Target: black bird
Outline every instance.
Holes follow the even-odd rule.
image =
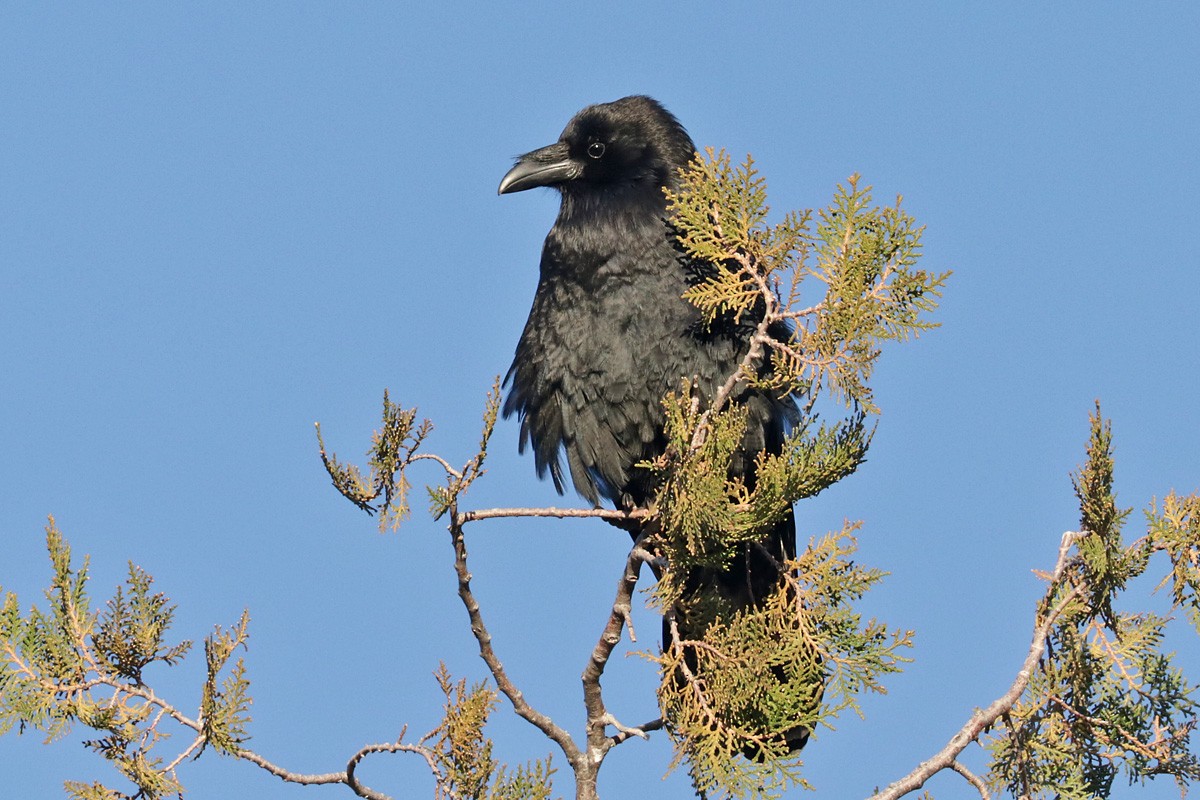
[[[560,494],[565,490],[564,456],[575,490],[595,505],[606,499],[623,508],[645,505],[654,498],[650,473],[635,464],[659,456],[665,447],[662,399],[686,378],[697,378],[701,393],[709,398],[737,369],[747,350],[755,319],[719,320],[711,326],[682,294],[713,267],[697,263],[682,250],[669,218],[664,189],[678,189],[680,172],[696,155],[695,145],[679,121],[653,98],[633,96],[583,109],[567,125],[557,142],[522,156],[499,184],[499,194],[551,186],[561,193],[561,208],[544,244],[533,305],[505,382],[510,386],[503,412],[521,419],[520,451],[531,445],[539,477],[549,474]],[[748,408],[748,430],[731,471],[753,485],[754,457],[761,451],[780,452],[787,429],[800,418],[793,398],[742,389],[734,399]],[[772,560],[750,547],[727,571],[688,575],[690,591],[716,591],[740,608],[757,601],[775,586],[779,574]],[[778,559],[795,556],[795,524],[790,514],[761,542]],[[786,737],[793,750],[803,746],[808,731],[796,730]],[[775,332],[786,339],[786,327]]]

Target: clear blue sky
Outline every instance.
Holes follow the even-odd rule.
[[[926,228],[925,267],[955,270],[936,332],[886,352],[875,385],[885,413],[864,469],[797,512],[803,532],[815,534],[863,518],[862,559],[892,571],[868,611],[919,632],[914,664],[865,710],[808,746],[808,775],[823,797],[859,797],[905,773],[1008,685],[1026,647],[1038,584],[1029,569],[1050,567],[1061,532],[1078,525],[1068,474],[1080,461],[1094,397],[1114,420],[1119,500],[1142,509],[1153,495],[1200,489],[1197,214],[1200,206],[1200,13],[1195,4],[781,4],[773,9],[615,2],[585,5],[499,3],[416,11],[396,3],[8,4],[0,11],[0,561],[0,584],[33,602],[47,577],[41,527],[52,512],[78,553],[92,553],[95,594],[106,597],[133,559],[179,604],[177,634],[195,639],[251,609],[254,748],[295,771],[335,771],[361,745],[432,727],[440,709],[432,673],[441,658],[457,676],[485,675],[456,595],[446,531],[419,514],[399,535],[379,536],[373,522],[334,493],[315,453],[314,420],[340,455],[358,455],[376,422],[382,390],[437,422],[430,448],[457,462],[472,454],[485,389],[508,365],[534,290],[538,255],[558,202],[549,190],[499,198],[495,188],[515,155],[551,142],[579,107],[639,92],[660,98],[701,144],[752,153],[769,181],[776,211],[826,203],[836,183],[859,171],[884,202],[899,194]],[[498,651],[533,703],[580,731],[578,677],[603,622],[628,540],[601,522],[509,522],[471,528],[472,569]],[[0,738],[0,783],[11,798],[57,798],[62,780],[114,777],[75,738],[48,749],[32,735]],[[208,755],[182,772],[193,797],[348,797],[347,789],[290,787],[252,766]],[[470,498],[472,507],[563,503],[516,452],[517,426],[505,421],[496,430],[490,474]],[[670,757],[664,734],[612,753],[601,786],[606,797],[689,797],[685,775],[660,780]],[[655,717],[652,665],[617,657],[606,681],[615,713],[630,724]],[[424,797],[431,784],[417,759],[399,756],[366,762],[364,780],[397,796]],[[506,705],[493,726],[500,758],[519,762],[549,749]],[[161,678],[163,692],[194,708],[200,664]],[[929,786],[940,799],[972,796],[952,774]],[[1200,675],[1200,647],[1182,636],[1182,657]],[[657,641],[654,617],[637,616],[645,647]],[[1169,782],[1137,796],[1176,797]]]

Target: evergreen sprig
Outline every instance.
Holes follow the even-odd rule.
[[[334,454],[327,453],[318,422],[316,430],[322,461],[335,487],[345,497],[369,514],[379,513],[379,531],[396,530],[411,511],[407,498],[411,487],[406,471],[415,461],[432,460],[441,466],[445,474],[445,484],[430,484],[426,488],[430,503],[430,514],[437,520],[447,513],[474,481],[483,475],[488,446],[500,409],[500,380],[497,376],[487,396],[479,448],[463,467],[457,469],[439,455],[418,452],[433,427],[428,419],[416,424],[417,409],[403,409],[391,401],[388,391],[384,391],[381,428],[374,432],[368,454],[369,478],[355,465],[340,462]]]
[[[659,483],[656,505],[661,521],[662,535],[654,540],[671,566],[654,591],[655,602],[664,609],[680,600],[683,579],[696,567],[724,569],[747,543],[756,542],[791,511],[793,503],[816,494],[855,471],[865,458],[870,439],[861,413],[831,426],[820,425],[813,431],[813,421],[807,420],[790,433],[780,454],[761,453],[756,456],[755,484],[751,490],[741,478],[729,478],[732,462],[742,446],[745,424],[745,410],[737,405],[718,412],[702,412],[686,380],[681,393],[670,395],[665,399],[667,448],[662,457],[646,465],[656,473]],[[702,425],[707,434],[696,435]]]
[[[248,637],[249,612],[244,611],[238,623],[229,630],[218,628],[205,639],[206,676],[200,706],[200,720],[202,727],[202,745],[211,745],[224,754],[236,754],[249,738],[246,727],[250,720],[248,709],[252,701],[249,695],[249,682],[245,676],[246,671],[244,660],[239,657],[230,669],[226,670],[232,656],[238,647],[245,647]],[[224,677],[218,685],[217,677],[223,674]]]
[[[1170,584],[1173,601],[1177,608],[1183,608],[1196,631],[1200,634],[1200,494],[1182,497],[1172,491],[1164,498],[1161,509],[1155,500],[1146,513],[1150,539],[1158,549],[1166,552],[1170,560],[1172,570],[1161,580],[1158,589]]]
[[[657,660],[663,676],[659,700],[677,746],[676,764],[685,759],[697,790],[711,798],[776,798],[791,785],[808,786],[800,772],[802,761],[798,753],[789,753],[786,742],[800,730],[815,731],[820,724],[831,728],[833,718],[848,708],[861,713],[858,698],[864,691],[885,692],[879,676],[898,671],[906,658],[899,651],[911,646],[912,632],[893,630],[875,620],[864,620],[852,607],[885,574],[854,563],[856,523],[840,533],[812,540],[798,558],[783,565],[779,586],[763,603],[717,617],[699,640],[680,639],[678,626],[673,629],[674,643]]]
[[[357,465],[340,463],[335,454],[327,453],[321,432],[320,423],[316,423],[316,433],[321,457],[335,487],[342,495],[369,514],[380,512],[379,531],[396,530],[411,511],[407,501],[410,485],[405,472],[411,463],[419,458],[418,451],[432,429],[432,424],[428,419],[416,424],[416,408],[406,410],[393,403],[386,389],[383,397],[382,426],[373,434],[371,447],[367,450],[370,477],[365,477]]]
[[[691,256],[709,265],[702,279],[685,294],[710,323],[720,317],[762,316],[766,322],[755,337],[772,369],[747,364],[739,377],[749,385],[803,393],[824,389],[850,406],[877,412],[869,382],[883,341],[904,339],[937,325],[925,318],[935,307],[950,273],[935,274],[916,269],[923,230],[902,208],[900,197],[892,207],[873,206],[870,187],[860,187],[857,174],[837,188],[832,205],[816,212],[816,231],[812,230],[813,211],[791,212],[775,225],[767,224],[766,184],[749,157],[735,168],[726,152],[709,149],[683,172],[680,190],[667,193],[681,244]],[[802,303],[807,278],[815,278],[822,286]],[[790,326],[785,337],[767,327],[782,320]]]
[[[1146,572],[1153,552],[1164,549],[1171,557],[1174,596],[1177,604],[1194,608],[1194,578],[1188,555],[1200,551],[1200,540],[1186,510],[1197,499],[1171,497],[1162,514],[1151,508],[1147,535],[1126,545],[1121,529],[1130,511],[1117,507],[1114,489],[1111,425],[1101,417],[1098,404],[1091,423],[1086,462],[1072,478],[1081,510],[1081,530],[1075,539],[1075,552],[1049,587],[1039,610],[1039,621],[1052,622],[1042,658],[1026,689],[988,743],[993,755],[990,782],[1021,797],[1079,799],[1108,796],[1117,776],[1124,773],[1131,783],[1169,774],[1182,788],[1200,776],[1200,762],[1191,748],[1191,735],[1197,724],[1196,686],[1190,683],[1164,644],[1167,619],[1153,613],[1117,611],[1115,603],[1130,581]]]
[[[430,748],[442,776],[440,789],[452,798],[486,800],[548,800],[552,791],[551,777],[554,772],[549,757],[519,766],[513,771],[492,757],[493,741],[484,734],[484,728],[498,701],[497,692],[483,683],[476,683],[468,689],[464,678],[454,682],[443,663],[434,675],[445,698],[442,723],[425,739],[434,741]]]
[[[212,744],[227,752],[244,740],[248,686],[240,660],[231,671],[225,669],[231,649],[246,640],[246,614],[233,634],[218,633],[207,642],[208,666],[199,722],[189,719],[155,694],[146,683],[146,670],[157,663],[169,668],[180,663],[191,648],[191,642],[166,643],[176,609],[162,592],[154,592],[152,576],[130,563],[125,585],[118,586],[102,612],[92,612],[87,589],[89,575],[87,558],[76,568],[70,548],[51,517],[45,533],[52,573],[45,611],[35,606],[22,615],[17,597],[9,592],[0,611],[0,732],[29,727],[46,732],[48,741],[65,736],[77,723],[99,734],[83,743],[106,760],[138,791],[132,797],[154,800],[184,791],[174,771],[185,756]],[[173,735],[164,720],[170,720],[198,734],[183,752],[168,762],[155,748]],[[69,797],[110,800],[132,796],[100,784],[69,781],[64,784]]]
[[[429,485],[427,489],[430,499],[430,514],[435,519],[441,519],[447,512],[456,507],[459,497],[470,487],[472,483],[485,473],[483,466],[486,460],[488,447],[500,411],[501,385],[498,375],[486,397],[482,429],[476,454],[460,469],[453,469],[446,462],[439,459],[446,473],[446,485]]]
[[[870,442],[866,414],[878,412],[869,383],[883,341],[907,338],[933,326],[927,319],[950,273],[935,275],[916,269],[922,231],[900,207],[878,208],[854,175],[826,209],[791,213],[770,225],[765,182],[750,159],[735,167],[726,153],[709,150],[682,173],[680,191],[668,195],[673,222],[685,251],[700,264],[697,281],[685,295],[710,323],[729,319],[754,329],[739,369],[712,398],[700,397],[687,382],[664,402],[668,447],[650,467],[657,477],[657,534],[650,543],[667,566],[651,596],[674,627],[674,640],[662,657],[660,704],[677,746],[677,760],[685,759],[698,789],[707,796],[774,797],[799,778],[800,759],[788,753],[788,743],[856,704],[862,691],[882,691],[881,676],[900,669],[899,649],[910,645],[911,633],[861,619],[853,606],[883,574],[853,565],[851,533],[814,542],[798,559],[783,565],[776,591],[742,608],[696,586],[725,569],[791,513],[793,504],[852,474],[865,459]],[[747,414],[737,401],[748,389],[806,397],[808,413],[820,395],[830,395],[851,409],[845,420],[817,426],[811,413],[788,437],[780,453],[757,453],[753,471],[740,464]]]
[[[51,519],[45,532],[52,570],[48,611],[34,607],[22,614],[17,597],[8,592],[0,609],[0,733],[29,727],[46,732],[48,742],[63,737],[77,724],[97,733],[82,743],[112,766],[134,789],[127,793],[98,782],[65,781],[66,796],[80,800],[156,800],[185,793],[177,772],[184,760],[199,758],[209,745],[222,754],[251,761],[283,778],[301,784],[345,783],[362,797],[387,797],[364,786],[351,773],[307,775],[288,772],[247,749],[251,699],[245,661],[234,656],[248,641],[249,614],[245,611],[234,626],[216,629],[204,640],[205,672],[197,716],[188,717],[149,686],[150,666],[176,667],[190,651],[191,642],[165,643],[176,608],[163,593],[153,591],[153,578],[131,563],[125,584],[117,587],[102,613],[90,611],[88,562],[74,566],[69,545]],[[403,734],[393,743],[366,746],[350,760],[354,764],[372,752],[412,752],[423,756],[433,771],[440,797],[459,800],[549,800],[553,770],[549,758],[510,768],[491,757],[492,743],[482,730],[496,702],[496,692],[479,683],[467,690],[465,681],[453,682],[443,666],[436,675],[446,699],[442,723],[418,744],[404,743]],[[161,747],[182,730],[191,740],[167,762]]]
[[[100,615],[92,641],[99,658],[112,669],[115,676],[141,683],[143,667],[157,661],[172,666],[179,662],[191,648],[193,642],[185,641],[170,647],[164,646],[164,638],[174,619],[175,606],[169,605],[164,593],[151,593],[152,578],[142,569],[130,562],[127,582],[130,589],[127,597],[123,587],[118,586],[104,613]]]

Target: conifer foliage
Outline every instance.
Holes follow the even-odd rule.
[[[1086,462],[1073,479],[1081,510],[1080,532],[1069,535],[1071,552],[1062,569],[1053,577],[1037,613],[1038,625],[1049,627],[1046,645],[1031,682],[988,742],[993,754],[991,781],[1018,796],[1077,799],[1107,796],[1121,772],[1132,782],[1158,776],[1172,776],[1182,788],[1200,776],[1200,762],[1191,748],[1191,735],[1196,725],[1196,689],[1163,645],[1168,619],[1155,613],[1117,610],[1118,599],[1129,582],[1145,573],[1155,552],[1165,551],[1172,567],[1160,586],[1170,583],[1175,604],[1196,621],[1200,608],[1195,591],[1200,582],[1200,541],[1196,528],[1197,496],[1182,502],[1172,492],[1164,503],[1164,514],[1149,510],[1147,535],[1125,544],[1121,531],[1131,509],[1118,508],[1114,488],[1111,424],[1102,419],[1098,405],[1092,418]]]
[[[748,157],[741,166],[710,150],[688,168],[669,205],[684,251],[706,267],[687,295],[709,322],[732,319],[755,327],[740,367],[713,396],[702,397],[686,380],[664,400],[668,448],[651,464],[659,488],[650,507],[634,509],[461,509],[474,482],[481,479],[499,407],[499,383],[488,396],[478,448],[460,465],[422,449],[433,426],[384,395],[381,429],[372,438],[365,472],[327,452],[318,427],[319,452],[335,488],[388,531],[410,516],[415,467],[434,467],[426,489],[431,516],[448,524],[459,594],[489,678],[470,685],[439,667],[434,675],[444,701],[442,723],[419,739],[399,738],[361,747],[338,773],[304,774],[272,763],[251,748],[251,683],[239,650],[249,638],[249,614],[204,641],[204,677],[194,711],[155,692],[149,681],[190,655],[192,642],[169,639],[175,608],[136,565],[103,608],[94,608],[88,593],[88,562],[77,565],[52,519],[45,532],[52,570],[46,606],[23,609],[12,593],[0,604],[0,732],[38,730],[54,743],[80,725],[95,733],[85,743],[117,771],[123,787],[67,781],[66,795],[83,800],[182,796],[181,768],[209,750],[252,763],[289,783],[345,785],[360,797],[385,800],[389,795],[362,783],[355,770],[365,757],[401,753],[423,759],[434,779],[436,800],[549,800],[553,778],[569,772],[577,800],[597,799],[597,776],[611,749],[665,728],[699,795],[711,798],[774,798],[805,782],[801,759],[786,746],[797,731],[820,732],[903,665],[914,632],[863,617],[855,606],[885,573],[856,561],[856,522],[837,532],[806,532],[807,545],[781,567],[775,591],[745,607],[728,607],[687,585],[694,569],[721,568],[782,520],[794,505],[852,474],[866,457],[879,410],[870,383],[885,342],[909,339],[927,328],[948,275],[917,270],[922,230],[899,204],[878,207],[855,175],[822,210],[789,213],[771,224],[765,183]],[[1008,692],[972,714],[943,748],[874,796],[889,800],[920,791],[930,777],[946,769],[960,774],[985,800],[1002,791],[1025,799],[1106,797],[1121,774],[1133,782],[1168,775],[1182,787],[1200,776],[1191,736],[1196,724],[1196,689],[1163,645],[1169,617],[1125,607],[1133,580],[1165,564],[1161,585],[1200,634],[1200,495],[1169,494],[1147,510],[1145,534],[1127,544],[1121,534],[1130,512],[1116,505],[1111,430],[1096,406],[1084,465],[1073,479],[1081,510],[1080,531],[1065,533],[1034,618],[1030,647]],[[499,517],[600,517],[637,533],[625,562],[612,565],[616,593],[583,673],[584,731],[574,734],[532,705],[503,667],[504,642],[494,642],[469,567],[466,528]],[[631,726],[607,710],[600,678],[628,628],[636,588],[647,564],[657,579],[647,601],[662,612],[668,633],[666,649],[644,653],[661,671],[657,718]],[[730,460],[743,439],[744,415],[735,400],[747,385],[802,397],[805,415],[778,454],[759,454],[752,483],[730,477]],[[485,726],[502,699],[545,736],[554,754],[513,768],[496,761]],[[975,776],[958,758],[972,744],[988,747],[992,760],[987,776]]]

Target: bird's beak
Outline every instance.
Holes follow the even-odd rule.
[[[498,194],[502,194],[523,191],[531,188],[556,185],[577,178],[582,171],[583,165],[571,158],[567,144],[560,142],[525,154],[503,178],[498,189]]]

